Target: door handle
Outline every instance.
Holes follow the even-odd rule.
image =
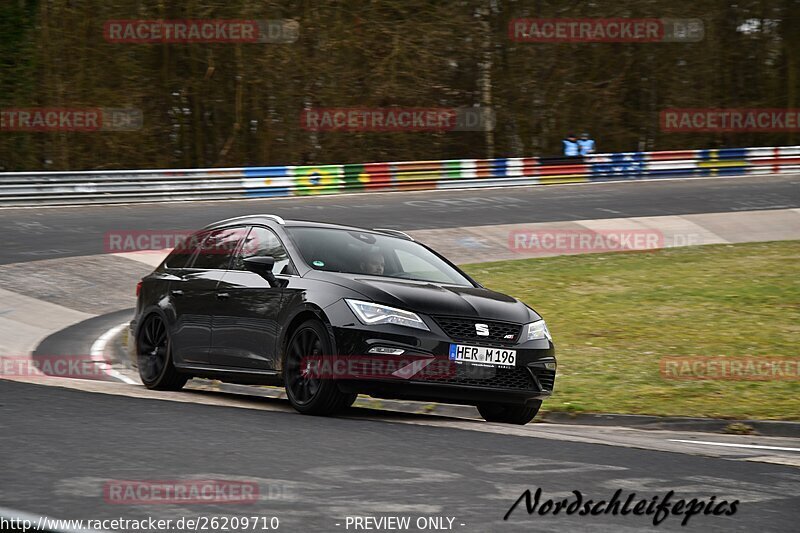
[[[177,290],[171,290],[170,293],[174,296],[181,296],[184,294],[183,290],[175,289]]]
[[[226,299],[230,297],[229,293],[225,292],[219,292],[221,293],[217,293],[217,299]]]

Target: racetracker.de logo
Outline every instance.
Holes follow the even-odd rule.
[[[620,230],[558,229],[537,229],[531,230],[522,229],[509,232],[509,249],[517,253],[532,255],[572,254],[628,251],[643,251],[659,249],[664,247],[664,234],[658,230],[644,229]]]
[[[161,43],[173,44],[182,43],[261,43],[282,44],[295,42],[299,35],[299,22],[289,19],[263,20],[233,20],[211,19],[189,20],[108,20],[104,26],[104,39],[112,43],[150,44]]]
[[[698,42],[704,38],[704,28],[703,21],[699,19],[636,18],[522,18],[510,20],[508,28],[510,41],[535,43],[584,42],[611,42],[634,43],[669,42]]]
[[[301,376],[307,379],[330,379],[334,380],[383,379],[430,380],[445,379],[456,375],[457,367],[448,357],[413,355],[386,355],[350,355],[308,356],[301,359],[299,368]]]
[[[327,132],[331,131],[340,132],[434,132],[457,131],[480,131],[493,130],[495,123],[494,110],[485,107],[467,108],[397,108],[314,108],[304,110],[301,115],[301,127],[306,130]]]
[[[772,381],[800,380],[800,358],[794,357],[726,357],[722,356],[710,357],[703,356],[699,357],[690,356],[682,357],[665,357],[660,360],[660,371],[663,379],[680,380]]]
[[[143,124],[142,112],[138,109],[118,108],[9,108],[0,110],[0,131],[19,132],[85,132],[108,131],[132,131],[141,129]]]
[[[259,486],[257,482],[224,480],[113,480],[105,483],[103,487],[103,496],[106,503],[113,504],[198,504],[221,503],[251,503],[257,501],[259,497]]]
[[[234,228],[205,233],[199,233],[189,230],[131,230],[109,231],[104,234],[104,253],[157,252],[168,250],[190,254],[199,248],[199,253],[206,255],[220,254],[225,255],[233,253],[241,241],[241,253],[246,254],[257,251],[262,243],[255,233],[249,233],[247,228]]]
[[[107,376],[105,371],[107,364],[103,361],[94,360],[90,355],[33,355],[29,356],[0,356],[0,377],[7,379],[22,378],[35,378],[39,379],[64,378],[98,380],[105,380]]]
[[[694,108],[690,109],[667,109],[660,112],[660,128],[665,133],[696,132],[800,132],[800,108],[786,109],[767,109],[763,108],[741,109],[731,109],[711,108],[705,109]]]

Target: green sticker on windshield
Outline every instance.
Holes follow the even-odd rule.
[[[312,262],[312,265],[316,267],[324,267],[325,265],[326,264],[322,261],[316,260]]]

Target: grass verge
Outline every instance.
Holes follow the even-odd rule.
[[[464,270],[489,288],[515,296],[537,310],[546,319],[554,338],[559,366],[555,394],[542,408],[551,411],[596,412],[710,417],[800,420],[800,380],[741,381],[723,380],[688,381],[664,378],[660,370],[661,358],[678,356],[797,357],[800,343],[800,240],[762,243],[674,248],[651,252],[590,254],[463,265]]]

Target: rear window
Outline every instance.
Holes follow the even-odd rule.
[[[227,269],[233,255],[237,248],[239,243],[248,232],[248,228],[244,227],[235,227],[210,231],[202,242],[195,256],[194,262],[191,264],[191,268],[200,269]]]
[[[186,268],[193,255],[197,250],[200,244],[208,234],[207,230],[195,233],[190,236],[180,244],[175,247],[165,260],[163,264],[165,268],[176,269]]]

